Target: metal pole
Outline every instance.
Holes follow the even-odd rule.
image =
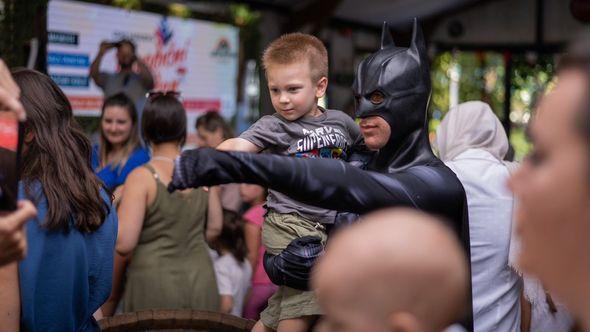
[[[513,61],[511,52],[508,51],[504,53],[504,65],[505,69],[504,82],[504,102],[502,123],[507,135],[510,139],[511,119],[510,121],[511,105],[511,91],[512,71]]]

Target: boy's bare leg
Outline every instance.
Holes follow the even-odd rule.
[[[251,332],[275,332],[272,329],[264,325],[261,320],[258,320],[257,322],[252,329]]]
[[[280,320],[278,327],[278,332],[307,332],[318,317],[319,316],[306,316],[290,319]]]

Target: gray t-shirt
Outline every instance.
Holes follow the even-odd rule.
[[[146,98],[145,96],[148,90],[142,83],[140,75],[134,72],[124,73],[119,72],[113,73],[99,72],[100,79],[97,81],[102,83],[99,87],[103,90],[105,98],[107,98],[121,92],[126,94],[134,103],[139,116],[138,117],[138,121],[141,115]]]
[[[341,159],[345,157],[345,152],[360,134],[359,126],[346,114],[340,111],[321,109],[323,113],[318,117],[305,116],[295,121],[289,121],[277,114],[270,115],[262,117],[240,136],[261,148],[275,154],[305,158],[324,158]],[[309,220],[322,223],[333,223],[336,212],[312,206],[298,202],[285,195],[270,189],[267,201],[267,207],[279,213],[295,213]]]

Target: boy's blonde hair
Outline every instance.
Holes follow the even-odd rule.
[[[262,58],[262,64],[265,71],[268,70],[269,65],[276,64],[285,65],[304,60],[308,60],[310,65],[311,77],[312,81],[317,81],[323,77],[328,77],[328,53],[323,43],[316,37],[308,34],[298,33],[290,33],[282,36],[270,43],[263,53]]]

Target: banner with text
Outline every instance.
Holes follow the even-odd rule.
[[[137,54],[151,69],[156,82],[156,89],[180,91],[189,119],[189,132],[194,133],[194,118],[206,110],[217,110],[227,119],[236,112],[238,58],[238,29],[230,25],[196,20],[175,18],[144,12],[132,11],[106,6],[73,1],[53,0],[48,3],[48,44],[47,51],[48,73],[63,90],[71,101],[75,114],[79,116],[99,116],[103,96],[102,91],[88,75],[90,64],[98,52],[99,46],[102,40],[115,42],[125,38],[133,40],[137,47]],[[117,71],[116,50],[111,50],[104,56],[101,66],[101,71],[113,72]]]

